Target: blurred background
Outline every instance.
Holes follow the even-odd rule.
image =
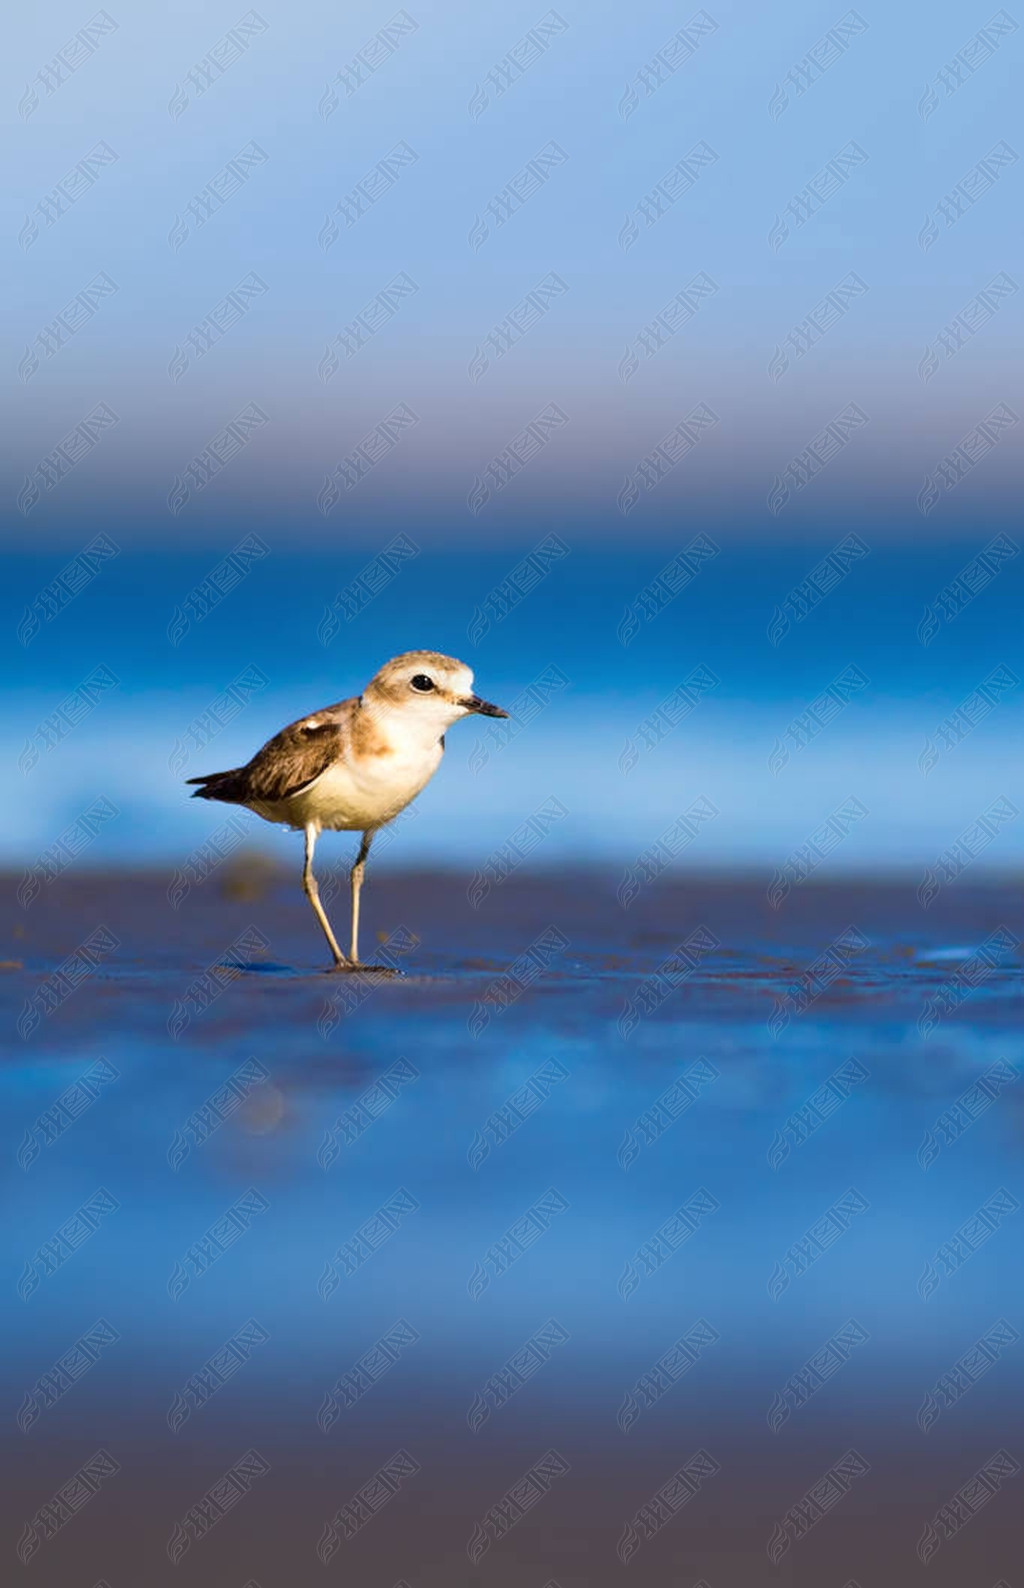
[[[716,868],[776,865],[851,795],[868,811],[829,859],[834,868],[918,867],[935,859],[1020,776],[1021,685],[1014,666],[1024,563],[1017,550],[1021,308],[1014,258],[1021,185],[1010,85],[1021,47],[1012,17],[985,24],[952,4],[883,17],[800,2],[781,15],[732,0],[685,18],[668,4],[484,11],[448,2],[387,14],[371,4],[236,11],[184,4],[171,20],[137,5],[87,17],[68,2],[22,17],[0,71],[20,155],[4,198],[16,303],[2,333],[9,402],[2,488],[6,526],[4,735],[18,814],[0,836],[0,861],[26,865],[100,798],[115,812],[97,826],[87,864],[171,862],[206,838],[213,813],[186,801],[183,777],[241,763],[284,722],[357,690],[389,655],[420,646],[452,651],[475,667],[481,692],[530,717],[505,741],[473,723],[450,735],[448,764],[381,865],[466,863],[554,795],[566,808],[535,862],[634,856],[698,798],[716,808],[678,863]],[[699,669],[707,687],[663,739],[637,729]],[[1019,864],[1024,828],[1008,818],[985,859]],[[254,842],[282,854],[289,837],[248,816]]]

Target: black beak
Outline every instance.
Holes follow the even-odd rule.
[[[495,718],[508,718],[509,714],[501,708],[474,695],[461,698],[459,702],[467,711]]]

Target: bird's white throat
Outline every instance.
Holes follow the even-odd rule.
[[[403,757],[418,754],[427,754],[436,748],[445,731],[456,721],[467,714],[464,708],[439,699],[425,700],[392,706],[361,701],[361,709],[367,712],[375,730],[391,752]]]

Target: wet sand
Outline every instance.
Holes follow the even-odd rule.
[[[580,1588],[632,1581],[646,1588],[898,1588],[919,1578],[934,1588],[1018,1588],[1024,1453],[1019,1414],[1024,1333],[1020,890],[955,883],[923,910],[910,883],[796,887],[773,911],[759,883],[659,880],[620,905],[621,872],[511,878],[470,903],[470,877],[374,874],[366,884],[364,949],[406,968],[402,978],[339,977],[322,971],[322,941],[293,877],[177,884],[168,876],[66,876],[20,904],[11,877],[2,912],[6,1224],[8,1415],[3,1447],[8,1575],[56,1588],[353,1584],[360,1588]]]

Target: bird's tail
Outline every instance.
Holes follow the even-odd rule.
[[[189,785],[199,785],[192,797],[235,803],[243,803],[242,768],[216,773],[208,774],[186,780]]]

